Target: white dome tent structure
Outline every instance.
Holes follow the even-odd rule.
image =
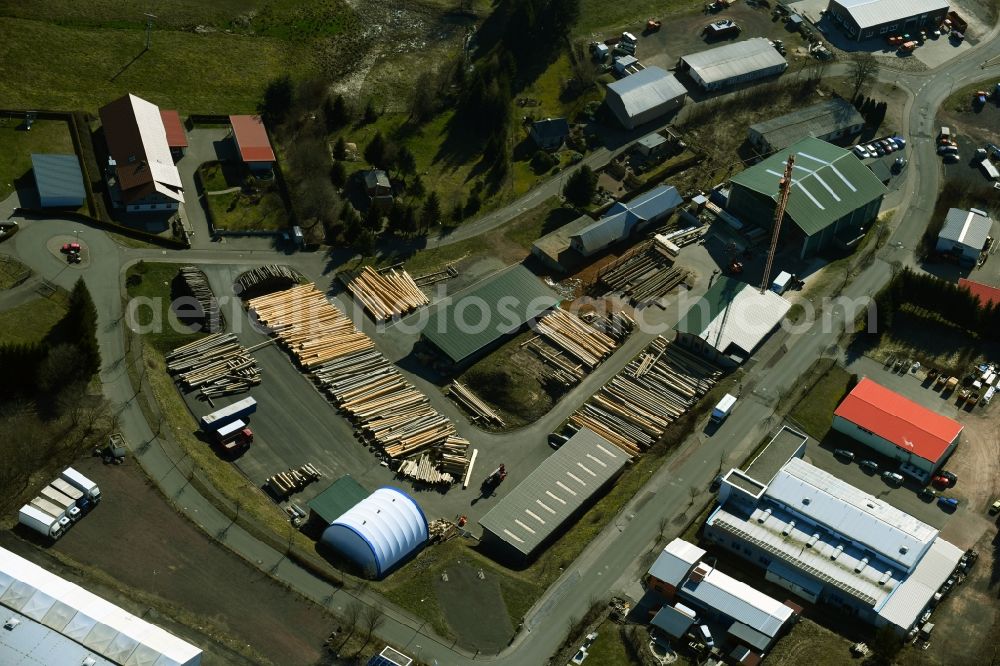
[[[355,564],[369,577],[380,578],[400,562],[417,550],[428,541],[428,523],[422,510],[414,499],[402,491],[391,487],[382,487],[354,506],[334,521],[322,534],[322,543]]]

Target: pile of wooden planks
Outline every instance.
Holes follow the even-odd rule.
[[[687,276],[687,271],[674,266],[672,260],[658,252],[653,241],[647,241],[603,269],[597,280],[611,292],[619,292],[627,296],[634,305],[647,304],[661,297],[679,285]]]
[[[400,465],[397,471],[399,475],[419,482],[434,485],[451,485],[455,480],[450,473],[440,471],[430,455],[425,453],[414,459],[404,460]]]
[[[488,423],[504,427],[505,423],[498,414],[477,396],[467,387],[455,380],[448,388],[448,393],[457,403],[465,408],[477,419],[482,419]]]
[[[450,279],[458,275],[458,271],[450,265],[443,270],[415,277],[414,282],[417,286],[424,287],[446,280]]]
[[[166,356],[167,370],[177,378],[187,390],[199,389],[206,397],[217,397],[245,391],[261,382],[260,370],[250,352],[264,345],[248,349],[239,344],[234,334],[216,333],[174,350]]]
[[[429,450],[441,453],[454,438],[455,430],[454,424],[430,405],[427,397],[410,384],[379,351],[372,349],[353,353],[322,365],[313,370],[313,377],[336,405],[346,413],[358,426],[358,432],[366,442],[378,447],[390,458],[395,460],[409,458]]]
[[[541,358],[547,369],[546,378],[565,387],[570,387],[580,382],[587,372],[582,365],[569,359],[556,349],[540,341],[540,337],[536,336],[521,344],[532,351]]]
[[[624,312],[611,310],[608,314],[604,315],[594,312],[586,313],[581,316],[582,319],[598,330],[606,334],[619,343],[623,342],[634,329],[636,324],[634,320]]]
[[[255,296],[282,290],[286,290],[297,284],[301,278],[300,274],[288,266],[273,264],[267,264],[248,270],[237,277],[234,286],[236,293],[243,298]]]
[[[324,475],[310,463],[306,463],[298,468],[279,473],[267,478],[265,483],[280,497],[286,497],[292,493],[300,491],[313,482],[320,478]]]
[[[378,272],[366,265],[358,275],[346,281],[347,288],[377,322],[381,322],[403,315],[427,304],[429,300],[406,271],[393,268]]]
[[[248,300],[248,305],[262,323],[269,327],[294,355],[304,368],[313,368],[341,356],[371,349],[375,346],[369,337],[357,330],[351,320],[327,300],[326,296],[310,283]]]
[[[611,337],[584,322],[577,316],[559,308],[555,308],[546,313],[536,321],[535,330],[553,344],[575,357],[590,369],[594,368],[616,348],[616,342]]]
[[[181,281],[183,290],[189,295],[197,300],[201,313],[195,317],[201,324],[202,330],[213,334],[224,327],[224,322],[218,302],[204,272],[195,266],[181,266],[178,272],[178,277]]]
[[[660,336],[652,341],[649,346],[607,383],[570,418],[570,422],[577,426],[590,428],[632,456],[639,455],[656,441],[665,431],[668,425],[685,413],[717,382],[722,373],[718,367]]]

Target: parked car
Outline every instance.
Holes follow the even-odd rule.
[[[947,164],[952,164],[960,162],[960,156],[955,153],[948,153],[943,156],[943,162]]]
[[[723,479],[723,475],[717,475],[710,484],[709,489],[710,492],[717,492],[721,486]]]
[[[892,166],[892,170],[897,173],[901,172],[903,168],[907,165],[907,160],[901,157],[897,157],[894,162]]]
[[[958,479],[957,475],[948,471],[941,471],[939,475],[948,480],[948,487],[954,487],[957,483]]]
[[[868,144],[864,146],[869,155],[873,156],[877,154],[877,152],[873,144]]]
[[[853,461],[855,457],[854,452],[843,448],[839,448],[834,450],[834,455],[838,457],[849,461]]]
[[[588,655],[587,650],[581,648],[574,656],[571,660],[572,664],[574,664],[578,666],[584,662]]]
[[[917,494],[919,499],[926,501],[932,501],[938,494],[932,489],[928,487],[923,487]]]
[[[995,500],[991,505],[989,509],[989,515],[995,515],[1000,512],[1000,500]]]
[[[903,481],[903,477],[898,473],[887,470],[882,475],[882,479],[887,483],[894,485],[900,485]]]
[[[863,460],[859,463],[859,466],[862,470],[871,474],[877,473],[879,468],[877,463],[871,460],[867,459]]]
[[[941,475],[936,475],[932,478],[931,482],[935,487],[941,489],[945,489],[949,487],[949,482],[947,478]]]
[[[951,497],[940,497],[937,502],[938,506],[946,510],[955,510],[959,504],[959,500],[955,498]]]
[[[869,154],[863,145],[856,145],[852,150],[859,159],[865,159],[869,157]]]
[[[937,151],[939,155],[954,154],[958,154],[959,150],[957,146],[948,144],[950,145],[944,145],[938,146]]]
[[[77,242],[73,242],[69,243],[64,243],[61,248],[61,253],[72,253],[81,251],[81,245]]]

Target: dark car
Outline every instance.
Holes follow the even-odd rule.
[[[917,494],[918,498],[924,501],[932,501],[938,494],[932,489],[928,487],[923,487]]]
[[[840,458],[844,459],[848,461],[853,461],[855,457],[854,452],[843,448],[839,448],[834,450],[834,455]]]
[[[871,460],[863,460],[859,463],[859,467],[864,471],[870,474],[874,474],[877,473],[879,468],[877,463]]]
[[[959,504],[959,500],[955,498],[947,497],[940,497],[937,502],[939,507],[946,510],[952,511],[957,508]]]
[[[709,487],[710,492],[717,492],[721,486],[723,479],[723,475],[717,475],[712,481]]]

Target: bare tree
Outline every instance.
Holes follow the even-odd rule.
[[[369,605],[364,608],[361,619],[365,632],[365,641],[362,650],[367,646],[376,630],[384,623],[385,617],[384,612],[378,607]]]
[[[879,66],[877,58],[870,53],[862,52],[857,52],[851,56],[849,67],[848,79],[853,84],[852,100],[865,88],[869,86],[876,80],[879,70]]]

